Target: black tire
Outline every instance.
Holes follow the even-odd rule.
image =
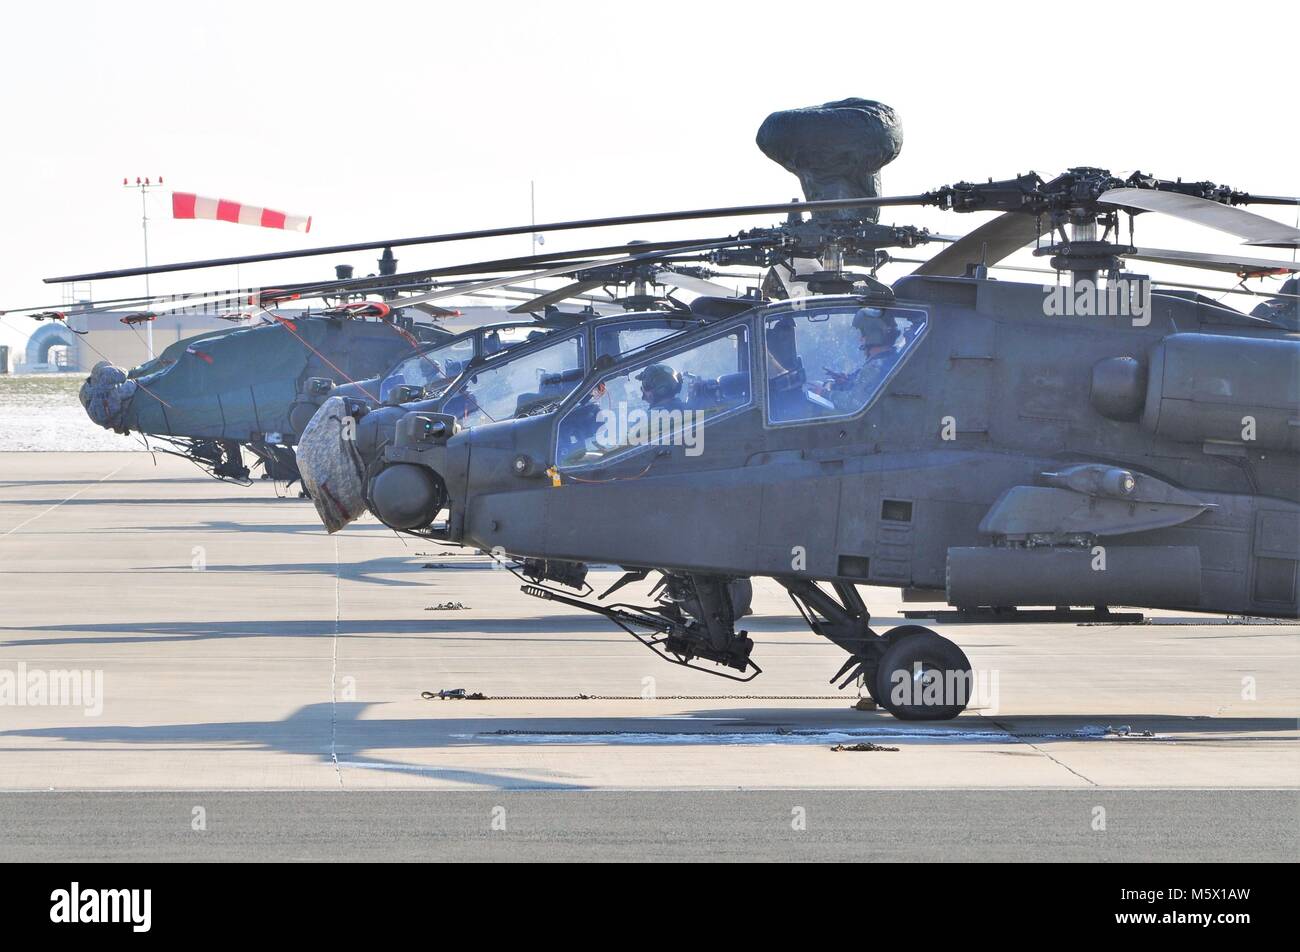
[[[863,674],[864,685],[870,698],[882,709],[886,708],[882,698],[887,698],[887,693],[882,695],[878,690],[877,681],[877,674],[879,670],[880,662],[892,641],[897,636],[914,630],[919,631],[929,630],[918,626],[899,626],[886,632],[879,637],[878,641],[866,649],[865,654],[872,659]]]
[[[876,681],[876,677],[879,667],[878,663],[869,668],[864,674],[864,683],[869,696],[876,704],[880,708],[885,708],[882,700],[878,693]]]
[[[963,711],[970,700],[974,681],[969,661],[959,646],[929,629],[918,626],[904,626],[887,632],[889,642],[875,673],[873,699],[892,714],[902,720],[947,720],[955,717]]]

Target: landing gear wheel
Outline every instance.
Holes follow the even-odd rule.
[[[884,708],[881,695],[879,695],[876,684],[879,667],[878,664],[867,669],[863,672],[863,682],[869,696],[878,708]]]
[[[885,709],[901,720],[944,720],[954,718],[964,710],[971,697],[973,678],[969,661],[959,646],[929,629],[919,626],[901,626],[886,633],[888,644],[875,671],[873,697]]]

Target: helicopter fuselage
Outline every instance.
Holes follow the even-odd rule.
[[[1288,617],[1296,615],[1296,568],[1300,555],[1300,491],[1296,482],[1300,338],[1194,295],[1154,293],[1146,319],[1048,314],[1043,286],[977,279],[913,277],[899,281],[889,305],[921,328],[863,408],[847,415],[782,420],[772,367],[776,324],[881,302],[849,298],[776,303],[669,342],[592,376],[553,413],[483,425],[429,444],[400,440],[385,452],[389,464],[413,463],[437,474],[449,513],[438,537],[511,556],[661,569],[726,577],[768,576],[942,591],[957,605],[1113,604]],[[648,444],[571,466],[558,458],[565,421],[602,386],[650,362],[670,362],[700,341],[736,332],[743,338],[745,386],[731,406],[703,422],[697,453],[681,443]]]

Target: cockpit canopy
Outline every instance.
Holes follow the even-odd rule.
[[[679,333],[694,325],[690,320],[666,317],[592,323],[567,334],[557,333],[542,346],[528,349],[485,365],[465,378],[444,405],[444,412],[454,414],[466,428],[523,415],[542,407],[551,406],[565,399],[589,372],[588,334],[594,334],[594,352],[596,359],[607,358],[617,360],[666,337]]]
[[[847,418],[860,414],[877,398],[886,381],[924,333],[928,316],[923,310],[840,300],[820,305],[777,306],[709,335],[698,335],[678,349],[656,348],[641,359],[612,369],[566,409],[557,425],[556,462],[563,470],[605,464],[645,446],[671,444],[697,445],[701,429],[719,418],[738,412],[764,398],[765,422],[773,426]]]
[[[872,402],[886,378],[925,329],[926,317],[924,311],[893,307],[843,306],[778,312],[764,317],[764,332],[769,424],[780,424],[855,415]]]
[[[535,324],[521,323],[494,326],[472,333],[464,334],[444,344],[418,352],[400,361],[381,381],[379,391],[380,402],[386,402],[394,389],[399,386],[416,386],[425,389],[425,397],[434,397],[444,390],[476,356],[490,357],[519,344],[544,337],[549,331]]]

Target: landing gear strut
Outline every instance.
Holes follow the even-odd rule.
[[[565,604],[603,615],[668,661],[738,681],[750,681],[762,671],[749,657],[754,645],[746,631],[735,631],[735,620],[748,613],[752,590],[749,580],[666,572],[651,594],[657,599],[654,606],[643,607],[624,604],[598,605],[539,584],[525,584],[522,589],[525,594]],[[695,664],[697,658],[741,672],[737,675]],[[644,578],[645,572],[632,572],[632,578]]]
[[[253,442],[248,444],[249,448],[262,463],[264,469],[263,478],[288,483],[292,483],[301,479],[301,475],[296,464],[296,457],[293,449],[286,446],[270,444],[263,442]]]
[[[811,630],[845,649],[851,656],[830,680],[839,681],[841,690],[860,677],[874,702],[903,720],[943,720],[958,716],[971,700],[974,681],[969,661],[959,646],[929,629],[915,625],[903,625],[878,635],[869,625],[870,616],[854,584],[833,582],[834,597],[811,581],[800,579],[777,579],[789,593]]]
[[[166,450],[162,451],[187,458],[201,466],[218,479],[230,481],[245,485],[250,484],[248,467],[244,466],[240,444],[234,441],[210,439],[194,440],[181,438],[173,439],[164,438],[173,445],[179,447],[180,452]]]
[[[840,689],[860,677],[876,704],[903,720],[944,720],[960,715],[972,697],[973,677],[969,661],[958,645],[919,625],[904,625],[878,635],[869,625],[870,616],[854,584],[833,582],[834,596],[809,580],[785,578],[776,580],[785,587],[812,630],[845,649],[850,656],[831,681],[840,681]],[[754,644],[745,631],[736,631],[735,622],[748,613],[753,590],[748,579],[667,572],[651,593],[657,602],[647,608],[623,603],[602,605],[564,593],[542,583],[557,579],[555,571],[540,571],[536,563],[522,575],[524,593],[603,615],[668,661],[738,681],[749,681],[762,672],[749,657]],[[604,594],[646,577],[649,570],[631,570]],[[737,675],[693,663],[700,658],[741,673]]]

